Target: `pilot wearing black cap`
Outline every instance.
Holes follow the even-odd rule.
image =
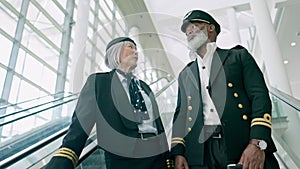
[[[173,122],[172,144],[171,153],[175,161],[175,168],[204,169],[225,169],[236,164],[242,165],[246,168],[255,169],[279,169],[278,163],[273,154],[277,150],[271,137],[272,124],[271,111],[271,103],[263,75],[253,58],[246,49],[239,45],[231,49],[221,49],[217,47],[216,42],[217,36],[221,32],[221,28],[217,21],[209,14],[201,10],[194,10],[187,13],[184,17],[181,29],[186,35],[191,58],[195,58],[180,73],[178,79],[178,99]]]
[[[107,67],[113,69],[109,72],[101,73],[96,73],[89,76],[81,92],[72,118],[72,122],[61,146],[47,165],[45,169],[71,169],[76,167],[81,153],[92,129],[95,123],[98,146],[105,150],[105,157],[106,169],[164,169],[168,166],[165,157],[165,152],[169,150],[161,119],[159,115],[158,108],[155,98],[149,86],[144,82],[138,79],[131,73],[137,66],[138,55],[135,42],[130,37],[118,37],[109,42],[106,48],[105,63]],[[98,164],[99,159],[95,159],[94,164]],[[101,168],[101,166],[96,166],[96,168]]]

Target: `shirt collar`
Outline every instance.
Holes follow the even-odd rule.
[[[213,54],[216,50],[217,46],[216,42],[211,42],[206,44],[207,51],[205,55],[204,54],[204,58],[208,55],[213,55]],[[189,53],[190,59],[193,60],[199,57],[200,57],[197,53],[197,52],[191,50]]]
[[[205,55],[204,54],[204,59],[208,54],[208,56],[212,56],[214,52],[215,52],[217,47],[216,42],[210,42],[212,43],[207,43],[206,50],[207,48],[207,51]]]

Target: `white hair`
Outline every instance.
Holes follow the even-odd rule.
[[[122,41],[122,42],[117,43],[113,45],[106,51],[105,58],[105,63],[107,67],[111,69],[115,69],[120,63],[120,54],[123,46],[126,41]]]

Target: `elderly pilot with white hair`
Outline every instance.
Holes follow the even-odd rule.
[[[161,120],[159,115],[158,108],[155,98],[149,86],[144,82],[136,78],[131,72],[137,67],[138,56],[135,42],[131,39],[127,37],[118,37],[109,42],[106,48],[105,62],[108,67],[112,69],[110,72],[101,73],[97,73],[90,75],[82,90],[72,118],[72,122],[60,148],[54,155],[50,162],[47,164],[46,169],[53,168],[57,169],[62,168],[64,169],[76,167],[79,157],[87,139],[95,123],[99,148],[100,147],[105,150],[106,169],[162,169],[166,168],[165,153],[168,149],[166,138]]]

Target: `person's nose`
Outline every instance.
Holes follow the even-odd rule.
[[[186,30],[186,34],[187,36],[193,33],[194,33],[194,29],[192,28],[187,28]]]

